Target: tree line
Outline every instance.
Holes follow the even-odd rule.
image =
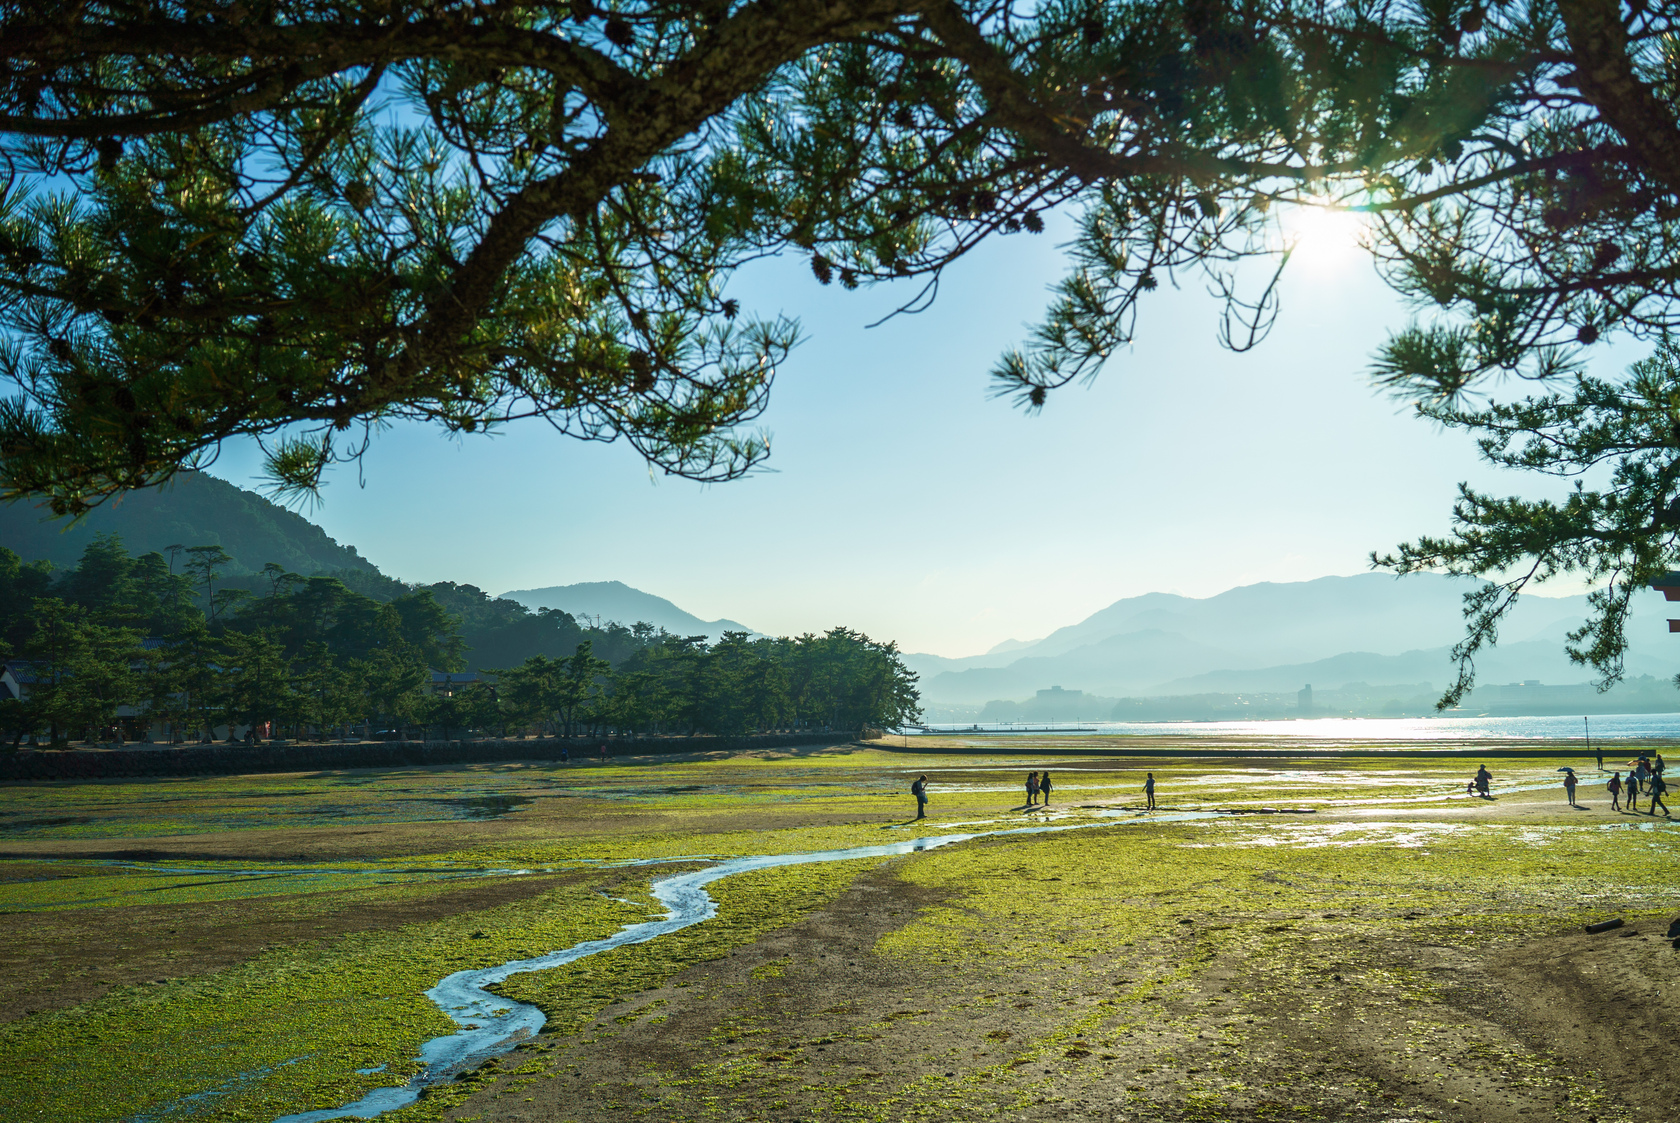
[[[204,741],[239,728],[295,737],[325,737],[380,729],[401,737],[420,730],[558,734],[743,733],[756,730],[896,724],[919,713],[915,676],[904,668],[896,647],[844,628],[794,638],[675,636],[646,623],[585,626],[558,610],[530,611],[463,585],[410,586],[377,575],[319,574],[305,577],[271,563],[258,574],[239,574],[220,546],[202,545],[132,556],[115,534],[91,541],[75,568],[61,573],[0,546],[0,641],[21,695],[0,700],[0,733],[14,747],[27,738],[62,746],[72,739],[142,738],[155,728],[170,742]],[[462,671],[470,654],[524,657],[501,669],[477,662],[477,679],[434,687],[433,671]],[[557,641],[575,641],[568,656],[551,652]]]

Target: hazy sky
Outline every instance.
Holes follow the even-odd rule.
[[[1164,285],[1145,306],[1136,347],[1115,357],[1092,388],[1065,388],[1035,417],[987,396],[989,365],[1034,322],[1061,267],[1055,229],[999,239],[949,275],[934,309],[866,330],[900,295],[820,287],[801,262],[767,266],[734,287],[746,306],[800,316],[808,339],[781,368],[765,423],[775,436],[769,473],[709,488],[651,475],[629,447],[580,444],[536,425],[459,441],[418,426],[386,432],[366,459],[364,488],[352,468],[337,470],[311,518],[395,577],[470,582],[491,592],[613,578],[662,596],[707,619],[728,616],[767,633],[788,634],[845,624],[917,651],[964,656],[1009,638],[1034,639],[1123,597],[1156,590],[1204,597],[1239,584],[1363,572],[1369,551],[1444,528],[1457,481],[1490,479],[1463,438],[1438,432],[1371,388],[1364,370],[1385,329],[1406,314],[1344,233],[1309,238],[1292,264],[1278,328],[1257,351],[1233,355],[1216,344],[1217,307],[1193,275],[1177,293]],[[212,471],[251,487],[255,456],[231,448]]]

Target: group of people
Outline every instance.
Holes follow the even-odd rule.
[[[1042,797],[1042,806],[1048,807],[1054,785],[1049,770],[1029,772],[1026,781],[1027,807],[1039,806],[1038,799]],[[927,778],[923,773],[911,784],[911,793],[917,802],[916,820],[924,818],[928,801]],[[1155,791],[1155,781],[1152,772],[1148,772],[1143,786],[1147,810],[1156,810]]]
[[[1671,815],[1662,797],[1667,789],[1663,774],[1666,766],[1660,753],[1652,757],[1641,754],[1630,766],[1625,780],[1617,770],[1605,785],[1611,797],[1613,810],[1622,810],[1622,800],[1624,796],[1627,811],[1638,811],[1637,799],[1642,793],[1648,796],[1651,802],[1649,813],[1655,815],[1659,806],[1665,816]],[[1570,802],[1574,803],[1573,785],[1568,785]]]
[[[1656,814],[1659,807],[1665,816],[1671,815],[1663,798],[1667,788],[1663,775],[1665,766],[1661,753],[1649,755],[1641,754],[1630,766],[1625,779],[1617,769],[1605,784],[1611,798],[1612,810],[1626,810],[1639,811],[1636,800],[1642,794],[1651,799],[1650,814]],[[1466,794],[1475,794],[1483,798],[1492,798],[1488,787],[1493,775],[1483,766],[1479,766],[1475,777],[1467,785]],[[1565,767],[1563,782],[1569,806],[1580,807],[1576,795],[1579,778],[1572,768]]]

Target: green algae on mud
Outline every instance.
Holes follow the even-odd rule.
[[[887,876],[924,892],[925,903],[873,946],[873,954],[932,974],[1065,968],[1129,961],[1126,984],[1106,992],[1105,1004],[1048,1017],[1016,1043],[1014,1058],[1078,1067],[1096,1062],[1063,1054],[1111,1048],[1158,1000],[1228,953],[1268,964],[1276,985],[1313,978],[1310,949],[1402,932],[1435,945],[1481,947],[1528,931],[1559,928],[1614,910],[1641,917],[1680,905],[1671,874],[1677,835],[1647,818],[1565,823],[1556,806],[1520,803],[1522,789],[1556,784],[1555,760],[1501,760],[1496,792],[1509,802],[1490,806],[1464,798],[1462,760],[1395,760],[1375,756],[1296,768],[1222,761],[1153,765],[1165,803],[1182,808],[1290,803],[1322,810],[1325,822],[1246,819],[1173,824],[1127,819],[1115,806],[1134,799],[1142,769],[1109,761],[1056,762],[1058,806],[1049,812],[1022,813],[1011,762],[873,752],[794,759],[608,765],[557,773],[541,765],[147,784],[50,785],[29,790],[33,804],[3,811],[36,823],[42,850],[0,865],[0,910],[73,925],[79,913],[139,902],[234,909],[257,897],[307,913],[331,901],[429,894],[441,879],[489,869],[568,872],[569,884],[528,901],[266,951],[239,966],[124,990],[78,1007],[0,1025],[0,1094],[21,1118],[108,1119],[112,1114],[254,1119],[345,1102],[406,1075],[421,1040],[452,1027],[422,992],[451,971],[551,950],[611,932],[650,908],[644,884],[659,871],[610,869],[611,862],[819,851],[950,832],[1009,829],[1050,818],[1058,825],[1095,828],[1054,835],[1011,836],[940,849],[899,862]],[[720,917],[660,940],[510,980],[500,990],[541,1007],[550,1018],[545,1039],[567,1041],[604,1011],[827,905],[878,861],[781,868],[716,882]],[[401,858],[350,858],[266,868],[256,859],[155,862],[143,870],[43,858],[76,824],[42,825],[51,818],[118,816],[131,794],[136,802],[125,827],[143,838],[159,822],[255,834],[353,802],[368,811],[342,820],[357,827],[385,828],[431,813],[453,791],[531,798],[498,824],[453,822],[406,838]],[[1028,1094],[1019,1079],[992,1065],[951,1078],[919,1076],[889,1091],[880,1079],[868,1113],[860,1092],[835,1085],[824,1109],[873,1117],[882,1101],[904,1106],[935,1090],[991,1110]],[[511,1088],[553,1067],[549,1048],[527,1050],[428,1096],[394,1118],[433,1119],[482,1088]],[[1430,998],[1428,982],[1393,965],[1369,966],[1370,985],[1422,1002]],[[931,819],[905,821],[907,771],[936,777]],[[1217,1113],[1231,1092],[1204,1081],[1185,1091],[1186,1110]],[[739,1066],[683,1076],[697,1094],[747,1079]],[[651,1023],[665,1016],[632,1001],[616,1018]],[[304,811],[265,813],[264,801],[291,801]],[[1505,822],[1498,815],[1544,811],[1531,821]]]
[[[604,896],[585,884],[558,888],[535,899],[393,931],[356,933],[319,946],[303,945],[273,950],[231,969],[153,986],[124,988],[86,1006],[23,1018],[0,1027],[0,1097],[21,1119],[90,1120],[160,1114],[187,1097],[210,1094],[182,1113],[205,1118],[274,1118],[306,1102],[318,1107],[348,1101],[411,1071],[420,1042],[454,1027],[423,993],[448,972],[495,964],[612,933],[624,922],[643,918],[649,909]]]
[[[600,937],[658,912],[642,887],[638,904],[606,896],[598,887],[609,875],[604,870],[586,884],[553,890],[530,901],[391,932],[361,933],[321,946],[275,950],[229,971],[147,987],[125,988],[94,1004],[0,1025],[0,1095],[26,1119],[81,1120],[183,1114],[206,1119],[262,1118],[353,1101],[373,1088],[409,1077],[420,1043],[454,1028],[422,993],[445,974],[539,954]],[[721,916],[671,937],[509,980],[500,991],[541,1008],[551,1021],[544,1034],[570,1032],[624,997],[661,984],[678,970],[722,955],[819,907],[879,860],[830,864],[815,870],[775,869],[742,874],[713,888]],[[391,1119],[431,1119],[479,1085],[471,1080],[437,1089]]]

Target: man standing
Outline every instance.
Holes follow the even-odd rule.
[[[1155,782],[1151,771],[1146,774],[1146,781],[1144,786],[1144,790],[1146,797],[1146,810],[1153,810],[1156,808],[1155,797]]]
[[[927,803],[926,778],[925,773],[913,783],[911,790],[917,801],[917,813],[915,818],[919,820],[925,817],[925,808]]]

